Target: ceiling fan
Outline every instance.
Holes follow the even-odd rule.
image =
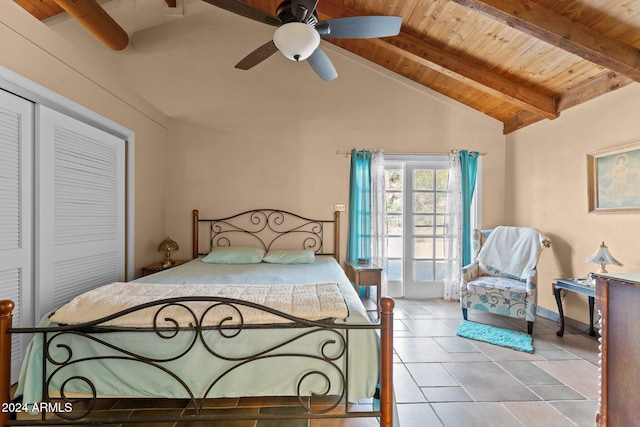
[[[322,80],[327,81],[335,79],[338,75],[330,59],[319,46],[321,38],[373,38],[394,36],[399,34],[403,18],[396,16],[356,16],[318,21],[316,6],[319,0],[285,0],[278,6],[275,17],[240,0],[204,0],[208,3],[245,17],[277,27],[271,40],[253,51],[234,66],[239,69],[247,70],[257,65],[278,51],[293,61],[307,60],[311,67]]]

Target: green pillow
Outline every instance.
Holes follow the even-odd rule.
[[[206,256],[201,260],[202,262],[216,264],[247,264],[260,263],[262,260],[265,252],[262,248],[246,247],[234,247],[231,246],[227,247],[219,247],[215,248]]]
[[[315,259],[315,253],[311,250],[272,250],[265,255],[263,259],[264,262],[278,264],[304,264],[313,263]]]

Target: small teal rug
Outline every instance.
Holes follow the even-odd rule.
[[[457,335],[462,337],[476,340],[533,354],[534,350],[532,336],[524,333],[468,321],[463,321],[458,328]]]

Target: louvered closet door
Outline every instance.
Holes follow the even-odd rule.
[[[41,106],[36,106],[37,133],[36,138],[36,198],[38,202],[36,219],[37,253],[35,275],[36,293],[36,315],[40,316],[66,302],[81,292],[115,281],[124,281],[125,251],[125,141],[62,114]]]
[[[11,299],[16,305],[13,315],[13,323],[15,327],[32,326],[32,260],[33,256],[32,237],[32,184],[33,104],[10,93],[0,90],[0,299]],[[12,382],[17,381],[21,363],[28,340],[14,335],[12,343]]]

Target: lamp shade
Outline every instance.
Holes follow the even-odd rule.
[[[586,262],[592,262],[600,265],[600,270],[599,268],[598,273],[607,273],[605,266],[608,265],[614,265],[623,266],[623,264],[621,263],[612,256],[604,242],[603,241],[601,245],[598,249],[593,255],[583,260]]]
[[[320,35],[315,29],[307,24],[298,22],[291,22],[278,27],[275,31],[273,37],[273,42],[282,54],[290,60],[299,61],[307,59],[318,47],[320,43]]]
[[[178,244],[173,240],[168,237],[158,246],[158,252],[164,252],[165,258],[162,263],[163,267],[167,267],[175,264],[175,261],[171,259],[171,251],[177,251],[179,248]]]

